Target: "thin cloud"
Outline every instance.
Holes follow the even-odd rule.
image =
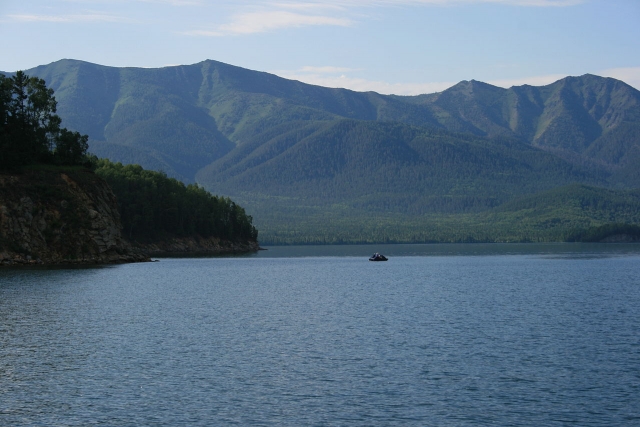
[[[85,13],[83,14],[55,15],[16,14],[8,15],[7,16],[10,20],[15,22],[32,23],[39,23],[43,22],[54,23],[78,23],[101,22],[132,22],[130,19],[114,15],[99,13]]]
[[[487,83],[496,86],[507,88],[514,86],[530,85],[533,86],[542,86],[550,84],[555,82],[567,76],[562,74],[549,74],[551,75],[534,76],[512,79],[506,79],[490,80],[485,83]]]
[[[203,0],[133,0],[136,2],[141,3],[162,4],[166,4],[176,6],[187,6],[202,5],[204,4]],[[132,0],[59,0],[68,3],[89,4],[100,5],[116,5],[125,4]]]
[[[507,88],[514,86],[528,85],[537,86],[542,86],[550,84],[567,77],[567,74],[549,74],[551,75],[534,76],[512,79],[489,80],[487,83],[497,86]],[[640,90],[640,67],[628,67],[626,68],[613,68],[594,73],[595,74],[604,77],[611,77],[622,81]]]
[[[262,32],[283,28],[285,28],[320,25],[341,26],[348,26],[352,25],[352,21],[348,19],[317,15],[308,15],[284,11],[274,11],[270,12],[261,12],[249,13],[238,15],[233,22],[221,26],[220,31],[235,34],[246,34]]]
[[[293,3],[282,2],[278,3],[268,3],[269,6],[282,9],[305,10],[305,11],[316,10],[336,10],[340,11],[345,9],[344,5],[334,3],[330,2],[314,3],[312,2],[300,3],[297,2]]]
[[[167,4],[174,6],[194,6],[204,4],[198,0],[136,0],[143,3]]]
[[[625,68],[614,68],[601,71],[599,74],[604,77],[611,77],[616,79],[621,80],[639,90],[640,90],[640,67],[627,67]]]
[[[198,36],[211,36],[242,35],[260,33],[289,28],[296,28],[308,26],[340,26],[345,27],[350,26],[354,23],[350,19],[319,15],[314,15],[302,14],[281,10],[276,11],[258,12],[253,12],[235,15],[230,23],[222,25],[213,30],[196,30],[184,32],[184,34]]]
[[[457,82],[438,82],[416,83],[391,83],[380,81],[376,81],[359,78],[350,77],[344,74],[336,76],[318,73],[292,72],[273,72],[281,77],[306,83],[325,87],[336,88],[343,88],[361,92],[376,92],[382,94],[409,95],[414,95],[439,92],[453,86]],[[325,69],[332,68],[336,69],[339,67],[318,67],[316,68]]]
[[[345,73],[343,72],[358,71],[355,69],[347,68],[343,67],[325,66],[318,67],[314,66],[304,66],[299,70],[300,72],[311,73],[328,74]]]
[[[213,30],[192,30],[188,31],[179,32],[176,34],[188,35],[186,36],[205,37],[221,37],[227,35],[225,33]]]
[[[350,10],[360,7],[417,6],[448,6],[490,3],[517,6],[570,6],[582,3],[586,0],[321,0],[309,0],[305,2],[298,2],[282,0],[278,1],[265,1],[256,0],[247,2],[240,2],[239,6],[251,8],[252,12],[240,13],[232,16],[229,22],[210,29],[199,29],[181,32],[183,35],[217,37],[232,35],[245,35],[269,32],[283,29],[313,26],[335,26],[348,27],[354,25],[354,20],[345,16]],[[186,3],[191,0],[138,0],[142,1],[156,1]]]
[[[273,73],[285,78],[320,86],[335,88],[343,88],[361,92],[373,91],[381,94],[412,95],[428,94],[443,91],[459,82],[424,82],[392,83],[347,76],[347,72],[356,70],[346,68],[326,66],[322,67],[314,67],[308,66],[295,71],[272,71]],[[504,88],[526,85],[537,86],[546,86],[568,76],[564,74],[548,74],[550,75],[533,76],[511,79],[489,80],[485,83]],[[605,70],[596,74],[605,77],[612,77],[623,81],[633,87],[640,90],[640,67],[630,67],[626,68],[617,68]]]
[[[533,7],[562,7],[573,6],[585,3],[586,0],[328,0],[316,1],[310,0],[297,7],[313,5],[321,5],[325,7],[333,6],[338,7],[350,7],[354,6],[359,7],[394,6],[407,5],[423,5],[450,6],[470,4],[488,4],[486,3],[501,4],[510,6]],[[271,3],[269,4],[286,5],[292,7],[298,3],[294,2],[281,2],[279,3]]]

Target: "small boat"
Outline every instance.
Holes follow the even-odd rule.
[[[369,261],[387,261],[388,259],[383,255],[378,253],[374,253],[369,259]]]

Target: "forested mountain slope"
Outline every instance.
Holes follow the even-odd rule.
[[[300,130],[261,134],[253,144],[244,144],[231,151],[228,155],[200,171],[197,176],[198,181],[212,188],[220,188],[246,200],[266,194],[275,197],[292,197],[315,204],[343,203],[362,210],[391,211],[418,214],[429,212],[461,212],[482,210],[502,203],[517,195],[528,194],[574,182],[603,183],[604,176],[580,168],[552,155],[520,142],[511,140],[495,140],[469,135],[457,135],[441,130],[432,130],[395,123],[378,123],[345,119],[327,124],[312,124]]]
[[[449,129],[488,136],[504,136],[517,138],[538,147],[548,150],[574,162],[588,162],[614,170],[619,166],[624,167],[637,161],[640,144],[640,92],[618,80],[589,75],[578,77],[568,77],[543,87],[523,86],[503,89],[475,81],[463,82],[441,93],[425,97],[422,104],[428,106],[441,118],[439,122]]]
[[[345,119],[400,123],[489,137],[508,137],[552,152],[571,162],[604,169],[615,174],[615,182],[625,186],[630,178],[636,186],[636,179],[622,169],[637,162],[640,149],[640,92],[618,80],[590,75],[566,78],[542,87],[522,86],[505,89],[474,81],[464,81],[440,93],[408,97],[390,96],[314,86],[209,60],[197,64],[153,69],[107,67],[74,60],[61,60],[26,72],[42,78],[56,91],[63,125],[91,136],[91,151],[115,160],[141,164],[145,167],[164,170],[171,175],[191,182],[199,170],[224,156],[237,146],[254,143],[266,132],[283,130],[305,132],[310,124]]]
[[[236,199],[255,217],[258,228],[269,230],[271,219],[312,217],[353,218],[359,222],[371,214],[405,215],[403,222],[420,215],[473,214],[488,210],[514,199],[574,183],[614,188],[640,187],[640,92],[618,80],[590,75],[565,78],[544,87],[522,86],[505,89],[475,81],[464,81],[442,92],[415,96],[391,96],[314,86],[209,60],[197,64],[153,69],[107,67],[74,60],[63,60],[26,71],[43,79],[55,90],[63,125],[89,135],[90,152],[122,163],[137,163],[189,183],[198,182],[214,193]]]

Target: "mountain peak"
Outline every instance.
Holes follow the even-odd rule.
[[[473,79],[464,80],[438,94],[409,97],[388,96],[312,85],[207,59],[196,64],[151,69],[107,67],[73,59],[64,59],[26,72],[42,78],[55,90],[59,113],[65,127],[88,134],[95,152],[116,161],[139,163],[148,168],[162,167],[169,175],[192,181],[199,170],[237,147],[248,146],[264,138],[296,138],[316,126],[339,120],[354,120],[390,122],[488,137],[511,138],[549,150],[567,153],[567,158],[584,160],[584,156],[592,156],[615,168],[633,151],[639,134],[634,127],[640,120],[640,92],[620,81],[590,74],[566,77],[547,86],[522,85],[506,89]]]

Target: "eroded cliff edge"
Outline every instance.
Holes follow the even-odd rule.
[[[88,169],[78,168],[62,171],[52,167],[27,170],[19,174],[0,174],[0,265],[59,264],[101,264],[148,261],[150,257],[138,248],[134,248],[121,235],[122,228],[116,198],[108,185]]]

